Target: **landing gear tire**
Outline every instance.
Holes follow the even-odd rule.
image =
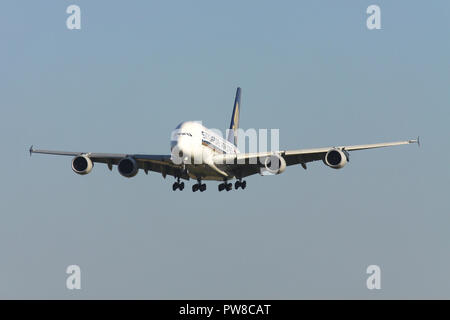
[[[199,190],[201,191],[199,192],[204,192],[206,189],[206,184],[202,184],[200,179],[197,179],[198,183],[194,184],[192,187],[192,191],[195,192]]]
[[[225,190],[228,191],[232,190],[232,185],[233,187],[232,183],[231,183],[224,182],[218,185],[218,190],[221,191]]]
[[[181,178],[177,177],[177,181],[173,183],[172,190],[173,188],[173,192],[174,191],[178,189],[181,191],[184,189],[184,182],[181,182],[180,184],[180,179]]]
[[[236,190],[240,188],[243,189],[247,188],[246,187],[246,181],[243,181],[239,180],[235,182],[235,188]]]

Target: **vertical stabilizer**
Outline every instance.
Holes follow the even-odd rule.
[[[229,129],[230,129],[228,135],[227,140],[237,146],[237,131],[239,127],[240,103],[241,105],[241,89],[242,88],[238,87],[236,93],[233,110],[231,121]]]

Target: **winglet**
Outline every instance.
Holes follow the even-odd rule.
[[[420,146],[420,138],[419,136],[415,139],[410,140],[407,142],[412,143],[417,143],[419,148]]]
[[[33,145],[31,145],[29,149],[30,156],[30,158],[33,152],[34,152],[33,147]]]

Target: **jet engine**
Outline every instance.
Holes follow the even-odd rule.
[[[118,164],[118,170],[121,175],[128,178],[134,177],[138,172],[138,166],[135,160],[136,159],[134,159],[130,157],[126,157],[126,158],[121,159],[119,163]]]
[[[82,175],[84,175],[90,173],[93,167],[93,163],[91,159],[88,156],[84,155],[80,155],[75,157],[74,157],[72,161],[72,170],[76,173]]]
[[[343,150],[335,149],[330,149],[326,154],[324,159],[324,163],[328,166],[334,169],[340,169],[344,167],[347,163],[349,160],[349,155],[347,151]]]
[[[264,166],[261,171],[261,174],[269,174],[276,175],[281,173],[285,171],[286,167],[286,162],[284,158],[281,155],[277,154],[273,154],[265,158],[264,162]]]

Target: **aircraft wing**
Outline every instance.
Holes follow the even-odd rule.
[[[164,176],[169,175],[189,180],[189,176],[183,169],[181,165],[177,165],[172,162],[170,155],[158,155],[136,154],[103,153],[81,152],[73,152],[49,150],[44,150],[34,149],[31,147],[29,151],[30,155],[34,153],[41,154],[59,155],[68,156],[74,156],[72,157],[83,155],[87,156],[95,163],[103,163],[107,164],[109,169],[112,170],[112,166],[118,164],[120,160],[126,157],[134,158],[139,168],[146,172],[151,171],[160,173]]]
[[[419,144],[419,138],[410,140],[394,142],[380,143],[360,145],[343,146],[333,147],[318,148],[314,149],[292,150],[284,151],[284,156],[287,165],[300,164],[318,160],[322,160],[327,152],[332,149],[337,149],[341,150],[350,151],[364,150],[378,148],[395,146],[404,145],[408,144],[415,143]]]
[[[260,170],[264,165],[266,158],[272,155],[277,154],[284,158],[286,162],[286,166],[301,164],[306,170],[306,163],[319,160],[323,160],[327,152],[332,149],[338,149],[344,151],[353,151],[370,149],[403,145],[414,143],[419,144],[419,138],[415,139],[403,141],[382,143],[358,145],[316,148],[308,149],[288,150],[273,152],[251,153],[246,153],[231,155],[219,155],[215,156],[214,161],[218,167],[224,168],[227,166],[231,166],[231,171],[240,176],[245,177],[260,172]]]

